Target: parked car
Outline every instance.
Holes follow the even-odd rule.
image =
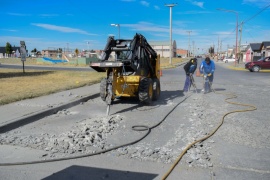
[[[227,57],[223,59],[223,62],[227,63],[230,62],[235,62],[235,58],[229,58]]]
[[[219,56],[218,59],[218,61],[223,61],[224,57],[225,56]]]
[[[270,56],[262,58],[257,61],[251,62],[246,63],[245,65],[245,69],[247,69],[251,72],[258,72],[262,69],[270,69]]]

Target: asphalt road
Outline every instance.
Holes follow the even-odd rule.
[[[246,107],[226,103],[225,99],[230,94],[235,94],[238,98],[229,100],[239,103],[252,104],[258,108],[254,111],[229,114],[222,125],[212,137],[195,145],[186,153],[167,179],[194,179],[198,180],[227,179],[251,180],[255,179],[270,180],[270,134],[269,130],[270,122],[269,101],[270,73],[252,73],[248,71],[236,71],[225,68],[229,64],[221,63],[216,63],[216,69],[213,87],[216,93],[212,92],[207,94],[201,93],[202,83],[202,77],[194,77],[198,93],[192,91],[185,97],[182,90],[184,84],[185,76],[182,65],[178,68],[164,70],[161,79],[161,97],[150,106],[141,106],[136,99],[123,99],[115,100],[111,109],[110,116],[105,116],[106,110],[106,104],[99,98],[92,99],[77,106],[64,110],[35,122],[1,135],[0,161],[6,162],[30,161],[73,156],[96,152],[123,144],[131,142],[142,137],[146,132],[131,131],[133,125],[143,125],[151,128],[150,133],[142,140],[132,145],[126,146],[98,155],[64,161],[28,165],[0,166],[1,179],[130,179],[161,179],[168,171],[181,153],[190,143],[207,135],[215,129],[227,112],[246,109]],[[85,134],[91,135],[92,139],[88,141]],[[87,146],[88,142],[92,146]]]

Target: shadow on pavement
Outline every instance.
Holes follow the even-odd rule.
[[[135,106],[130,107],[114,113],[110,115],[112,115],[125,112],[134,110],[135,109],[142,111],[144,111],[140,108],[144,107],[148,107],[149,108],[145,108],[148,110],[156,108],[161,105],[166,105],[169,100],[172,100],[178,97],[182,97],[184,96],[183,91],[179,90],[169,91],[165,90],[167,91],[162,91],[158,100],[154,101],[152,101],[152,103],[148,105],[143,104],[139,102],[138,98],[125,98],[123,97],[113,101],[112,105],[117,104],[131,104]]]
[[[45,178],[42,179],[45,180],[57,180],[61,179],[70,180],[78,179],[83,180],[101,180],[99,179],[113,180],[117,179],[119,180],[123,179],[134,180],[146,180],[153,179],[159,175],[156,174],[144,173],[128,171],[124,171],[108,169],[98,168],[93,167],[77,166],[74,165],[63,170],[55,173]]]

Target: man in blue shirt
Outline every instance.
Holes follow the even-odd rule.
[[[213,82],[214,77],[215,65],[214,61],[210,60],[209,56],[208,58],[207,56],[204,61],[203,60],[200,66],[200,73],[203,74],[204,80],[205,81],[204,85],[204,89],[205,93],[207,93],[211,90],[211,86]]]

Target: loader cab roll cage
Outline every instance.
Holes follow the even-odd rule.
[[[153,68],[155,66],[157,55],[156,53],[148,43],[145,38],[145,37],[140,34],[136,34],[132,40],[120,39],[116,39],[112,36],[108,37],[107,43],[101,55],[100,59],[99,64],[92,63],[91,67],[99,72],[105,72],[107,67],[116,67],[123,66],[126,72],[128,72],[131,74],[146,76],[150,73],[150,76],[154,76],[155,73]],[[113,51],[115,56],[113,62],[110,58]]]

